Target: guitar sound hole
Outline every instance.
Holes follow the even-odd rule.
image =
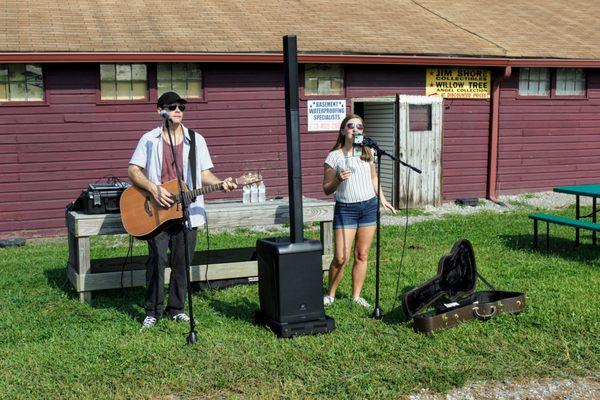
[[[150,206],[151,199],[149,198],[151,197],[146,197],[144,204],[144,207],[146,212],[150,217],[153,216],[152,210]]]

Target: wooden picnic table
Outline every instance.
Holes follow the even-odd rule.
[[[126,233],[122,224],[120,214],[88,214],[72,211],[66,214],[66,223],[68,228],[69,260],[67,264],[67,276],[80,297],[80,302],[91,301],[91,291],[145,285],[145,267],[142,261],[127,264],[127,270],[123,267],[125,257],[110,259],[96,260],[91,257],[90,236],[121,234]],[[257,203],[243,204],[239,201],[213,201],[205,203],[209,228],[240,228],[261,225],[279,225],[289,223],[289,206],[287,198]],[[211,250],[209,254],[200,255],[197,251],[191,266],[192,281],[231,279],[237,278],[256,277],[258,269],[255,255],[250,248]],[[333,254],[332,245],[333,231],[332,227],[334,203],[331,201],[303,198],[303,218],[305,223],[320,222],[320,238],[323,245],[323,268],[328,269]],[[165,283],[169,281],[170,268],[165,270]],[[208,271],[205,261],[210,260]],[[287,236],[285,232],[278,236]]]
[[[597,203],[597,198],[600,197],[600,184],[587,184],[583,185],[561,186],[552,188],[554,192],[576,195],[576,219],[587,218],[592,217],[592,222],[596,223]],[[592,213],[584,216],[581,215],[580,204],[580,196],[592,197]],[[580,242],[579,237],[579,228],[576,228],[576,246],[579,246]],[[595,246],[596,243],[596,231],[593,231],[592,241]]]

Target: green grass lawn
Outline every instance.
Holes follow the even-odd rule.
[[[385,315],[383,321],[369,318],[370,311],[354,305],[350,299],[350,274],[345,275],[336,302],[325,311],[336,320],[336,329],[332,334],[299,337],[293,340],[280,339],[262,327],[253,324],[253,313],[259,306],[257,285],[247,285],[193,295],[199,343],[193,347],[185,345],[187,326],[162,319],[155,328],[141,333],[143,288],[96,292],[92,304],[81,304],[65,277],[66,240],[34,244],[19,248],[0,249],[0,398],[159,398],[173,394],[185,398],[204,396],[212,398],[397,398],[425,387],[441,392],[477,380],[499,380],[508,378],[585,376],[598,375],[600,348],[600,276],[599,247],[593,247],[586,231],[581,248],[574,248],[574,230],[552,225],[551,252],[531,250],[532,224],[525,211],[504,214],[484,213],[467,216],[453,216],[409,226],[406,255],[400,278],[400,294],[436,275],[438,259],[448,252],[458,238],[468,238],[473,244],[479,271],[500,290],[527,292],[528,307],[520,315],[504,315],[487,322],[474,321],[428,336],[413,332],[394,298],[404,227],[387,226],[382,229],[382,305]],[[126,256],[126,239],[102,236],[93,242],[93,257]],[[223,234],[211,235],[211,248],[252,246],[259,235],[243,232],[237,235]],[[372,302],[374,294],[374,246],[363,296]],[[144,242],[136,242],[133,253],[140,255],[146,251]],[[575,215],[572,207],[559,212],[564,215]],[[317,230],[311,229],[306,235],[316,238]]]

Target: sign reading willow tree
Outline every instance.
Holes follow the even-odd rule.
[[[426,96],[437,95],[446,98],[490,98],[491,86],[491,74],[490,70],[467,68],[428,68],[426,72]]]

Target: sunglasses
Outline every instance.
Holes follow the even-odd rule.
[[[175,111],[179,106],[179,110],[183,112],[185,109],[186,108],[184,104],[180,104],[174,103],[172,104],[167,105],[163,108],[166,108],[171,111]]]
[[[354,129],[355,128],[359,130],[363,130],[364,129],[364,125],[359,123],[355,124],[356,123],[347,123],[346,126],[346,128],[350,129]]]

